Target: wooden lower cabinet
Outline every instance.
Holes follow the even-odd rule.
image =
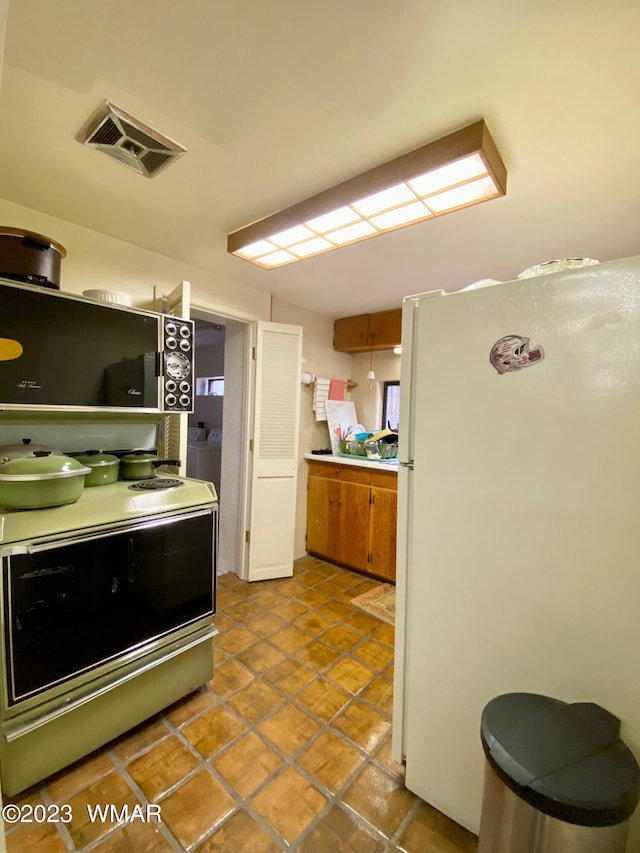
[[[395,473],[371,470],[370,468],[310,461],[308,473],[307,511],[307,551],[332,561],[373,574],[380,578],[395,581],[397,478]]]

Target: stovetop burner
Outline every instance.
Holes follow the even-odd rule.
[[[183,481],[176,479],[161,477],[152,478],[141,480],[128,487],[133,490],[158,490],[176,488],[184,485]]]

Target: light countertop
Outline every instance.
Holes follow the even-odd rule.
[[[304,455],[305,460],[310,460],[318,462],[324,462],[332,464],[341,464],[359,467],[363,467],[397,473],[399,466],[398,459],[388,460],[372,460],[365,457],[336,455],[332,454],[316,454],[308,453]]]

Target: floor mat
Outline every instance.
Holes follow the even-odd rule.
[[[395,597],[396,591],[395,586],[388,584],[382,584],[374,589],[359,596],[351,600],[351,603],[390,624],[393,625],[395,621]]]

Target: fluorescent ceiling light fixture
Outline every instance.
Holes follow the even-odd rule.
[[[361,174],[277,213],[230,233],[227,240],[228,252],[264,268],[269,269],[319,254],[494,198],[504,196],[506,192],[506,168],[483,120],[470,125]]]

